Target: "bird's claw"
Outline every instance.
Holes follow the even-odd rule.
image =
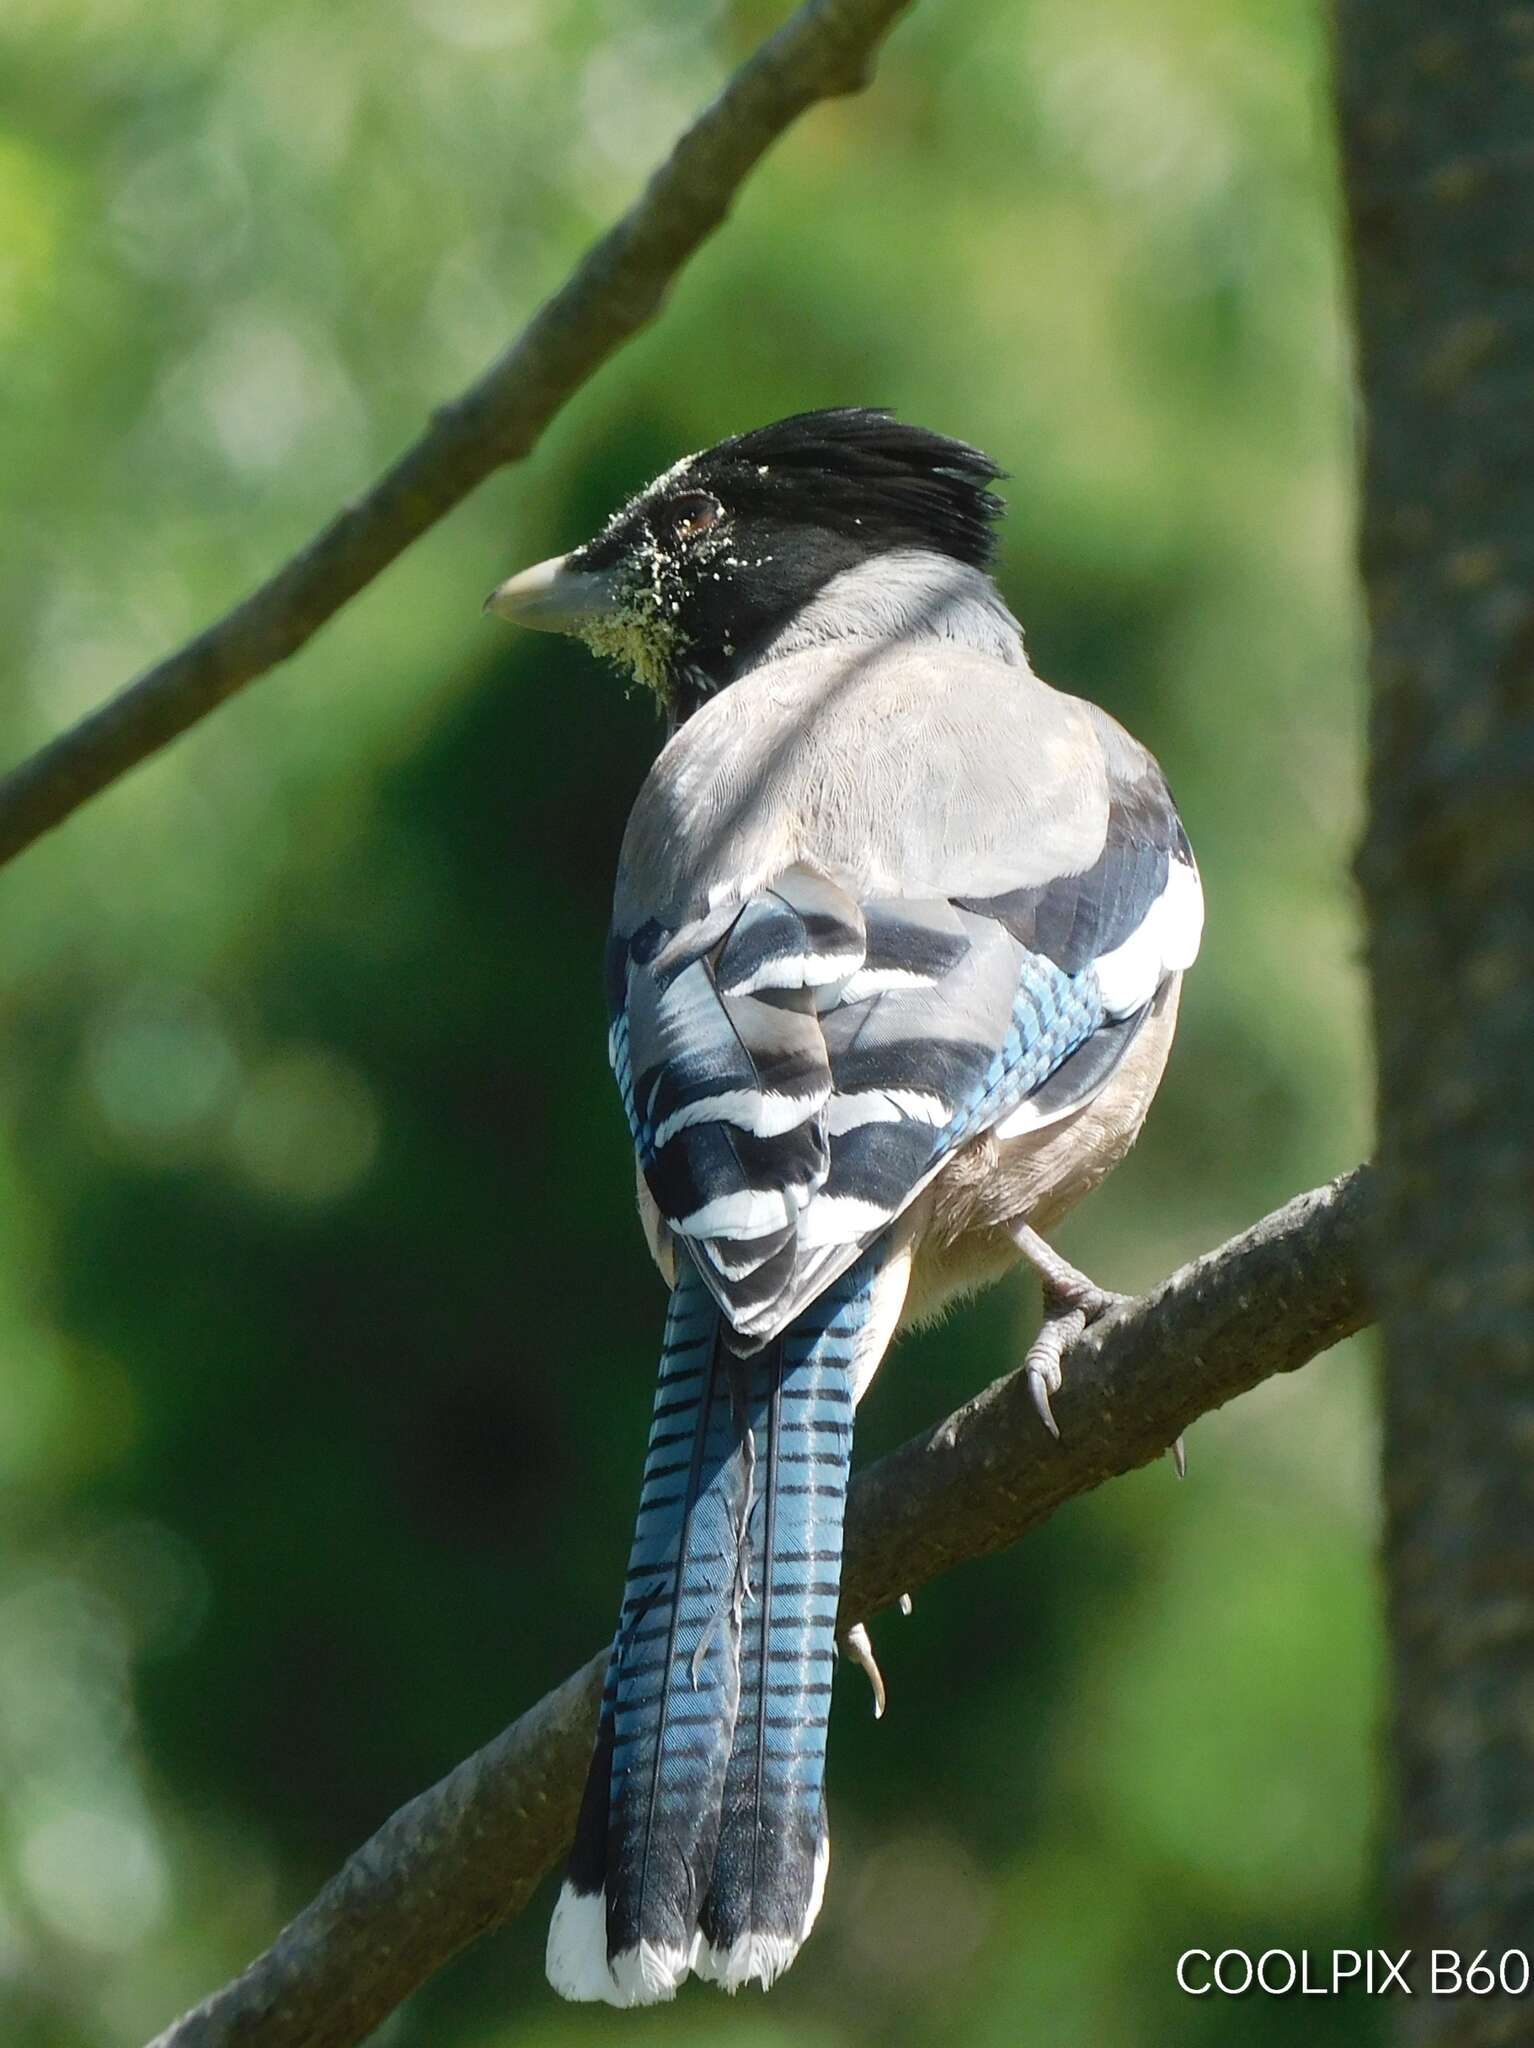
[[[848,1628],[842,1638],[842,1648],[863,1670],[870,1684],[873,1695],[875,1719],[881,1719],[886,1711],[887,1695],[885,1684],[874,1654],[867,1626],[859,1621]]]
[[[1080,1307],[1051,1308],[1025,1359],[1024,1367],[1033,1401],[1047,1429],[1057,1442],[1061,1433],[1052,1412],[1051,1398],[1062,1387],[1062,1355],[1082,1333],[1087,1323],[1087,1313]]]
[[[1185,1479],[1187,1470],[1186,1451],[1183,1435],[1180,1433],[1169,1448],[1169,1454],[1172,1460],[1176,1474],[1179,1480]]]
[[[1060,1441],[1060,1431],[1052,1412],[1051,1393],[1058,1390],[1061,1382],[1058,1369],[1054,1372],[1052,1386],[1048,1375],[1038,1367],[1030,1365],[1028,1369],[1028,1380],[1030,1391],[1035,1407],[1049,1432],[1056,1441]]]

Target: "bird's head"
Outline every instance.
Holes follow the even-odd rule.
[[[883,555],[916,549],[983,570],[990,563],[1001,502],[987,487],[1003,473],[986,455],[963,443],[897,421],[884,409],[842,408],[796,415],[721,442],[677,463],[620,509],[592,540],[505,581],[487,599],[487,608],[521,625],[574,634],[649,685],[674,716],[723,686],[835,577]]]

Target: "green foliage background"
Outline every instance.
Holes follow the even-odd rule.
[[[588,1654],[608,1631],[621,1576],[663,1307],[631,1213],[628,1145],[606,1069],[598,965],[616,840],[657,736],[650,714],[576,648],[513,635],[478,612],[492,580],[585,534],[618,497],[686,448],[805,405],[868,400],[982,443],[1012,469],[1002,578],[1044,675],[1101,699],[1167,764],[1204,866],[1211,921],[1171,1077],[1136,1158],[1062,1234],[1067,1251],[1112,1284],[1142,1284],[1363,1151],[1368,1093],[1348,858],[1357,819],[1357,631],[1349,563],[1350,427],[1320,12],[1305,0],[922,0],[865,96],[817,112],[772,159],[650,332],[570,407],[529,464],[491,483],[298,659],[36,849],[0,883],[0,2030],[10,2048],[132,2045],[240,1965],[364,1833]],[[16,758],[242,592],[377,468],[521,324],[721,75],[780,14],[754,0],[8,0],[0,18],[0,614],[2,751]],[[1379,1637],[1369,1376],[1340,1357],[1197,1428],[1185,1487],[1163,1466],[1078,1504],[1017,1553],[952,1576],[878,1631],[893,1703],[878,1727],[858,1676],[842,1679],[831,1762],[836,1862],[821,1932],[770,2000],[690,1995],[669,2013],[622,2018],[559,2007],[540,1977],[544,1907],[461,1961],[382,2033],[393,2048],[728,2040],[734,2048],[1367,2040],[1374,2012],[1360,2001],[1189,2001],[1173,1988],[1181,1949],[1363,1946],[1374,1935]],[[895,1354],[859,1425],[866,1457],[1018,1359],[1035,1303],[1021,1281]]]

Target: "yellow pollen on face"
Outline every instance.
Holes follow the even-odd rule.
[[[645,615],[627,612],[599,620],[593,620],[584,625],[579,636],[594,654],[618,665],[662,700],[668,695],[667,684],[670,660],[678,638],[675,624],[658,614]]]

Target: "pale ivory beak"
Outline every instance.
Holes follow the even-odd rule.
[[[548,559],[509,578],[488,595],[483,609],[524,627],[553,632],[579,632],[583,626],[612,613],[617,603],[613,570],[592,571],[568,568],[568,555]]]

